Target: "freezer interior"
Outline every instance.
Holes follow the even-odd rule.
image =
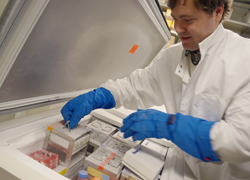
[[[1,139],[0,145],[1,157],[1,170],[6,178],[11,179],[29,179],[32,177],[39,177],[36,179],[72,179],[76,178],[77,173],[79,170],[84,168],[84,160],[87,156],[86,152],[86,148],[82,154],[77,153],[73,155],[71,161],[72,165],[70,166],[73,170],[72,174],[66,174],[69,169],[65,170],[65,166],[60,165],[55,169],[51,169],[36,161],[28,156],[32,153],[44,149],[44,144],[46,141],[46,134],[48,130],[48,126],[59,122],[63,119],[60,113],[58,108],[52,110],[34,114],[14,119],[11,121],[0,123],[2,124],[1,129],[0,135]],[[93,122],[97,119],[116,128],[116,134],[119,130],[119,127],[111,123],[118,120],[122,123],[122,118],[119,117],[110,112],[106,111],[104,116],[107,118],[99,119],[92,114],[101,114],[106,110],[102,110],[99,112],[95,112],[87,116],[80,121],[79,125],[85,126]],[[124,155],[126,151],[138,144],[136,143],[131,147],[131,142],[126,144],[126,146],[122,145],[118,146],[115,142],[110,141],[109,145],[106,145],[109,148],[120,148],[118,154]],[[129,114],[121,110],[117,110],[118,113],[122,114],[125,116]],[[124,141],[118,141],[122,144],[124,144]],[[160,108],[164,111],[164,106]],[[59,152],[58,154],[63,157]],[[101,147],[105,146],[105,143]],[[114,108],[113,111],[116,111]],[[58,152],[52,151],[56,153]]]

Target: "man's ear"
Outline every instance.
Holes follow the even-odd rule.
[[[223,15],[224,9],[224,4],[222,4],[222,5],[216,8],[215,13],[216,21],[219,22],[221,21]]]

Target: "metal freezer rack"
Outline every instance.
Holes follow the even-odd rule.
[[[56,153],[59,154],[59,164],[64,166],[68,169],[66,175],[67,177],[72,175],[71,169],[75,166],[75,164],[83,160],[85,156],[87,147],[89,141],[91,130],[90,128],[79,125],[78,125],[73,129],[68,129],[63,125],[63,121],[61,121],[51,125],[48,127],[46,136],[43,149],[44,148],[45,149]],[[77,160],[72,161],[72,157],[74,156],[78,157]]]

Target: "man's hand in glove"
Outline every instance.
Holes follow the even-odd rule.
[[[210,130],[215,122],[208,121],[190,116],[178,113],[175,115],[168,114],[157,110],[151,109],[145,110],[139,110],[129,116],[123,120],[123,125],[120,130],[124,133],[124,139],[132,136],[134,141],[137,140],[142,140],[146,138],[165,138],[171,141],[184,151],[189,154],[195,157],[204,161],[219,161],[215,153],[212,149],[211,142],[209,134]]]
[[[114,99],[113,96],[110,91],[102,87],[81,95],[71,100],[62,108],[61,113],[64,118],[64,122],[70,121],[69,124],[70,129],[74,128],[83,117],[87,115],[93,110],[99,108],[109,109],[115,107],[116,104]]]

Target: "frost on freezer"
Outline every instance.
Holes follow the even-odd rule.
[[[29,156],[35,160],[48,167],[52,169],[54,169],[58,166],[59,162],[59,155],[42,149],[30,154]]]

